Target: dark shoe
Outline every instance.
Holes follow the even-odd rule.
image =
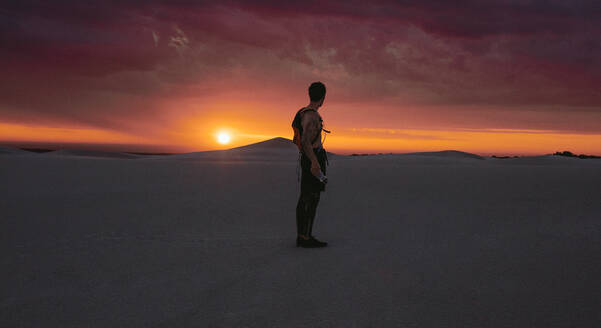
[[[310,241],[310,237],[309,239],[305,239],[299,236],[297,236],[296,242],[296,246],[299,247],[306,247],[305,244]]]
[[[328,242],[323,242],[316,239],[312,236],[307,239],[302,238],[298,236],[296,241],[296,245],[297,247],[310,248],[318,248],[327,246]]]
[[[325,247],[329,244],[327,242],[323,242],[316,239],[315,237],[311,236],[309,240],[315,245],[317,245],[313,247]]]
[[[310,248],[318,248],[327,246],[327,243],[325,242],[318,241],[318,240],[312,237],[306,240],[302,238],[298,237],[297,240],[297,247]]]

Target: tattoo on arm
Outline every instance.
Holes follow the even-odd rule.
[[[312,114],[307,113],[303,117],[302,126],[303,124],[303,129],[302,140],[301,140],[304,153],[308,156],[312,163],[316,163],[317,159],[312,147],[312,141],[315,137],[318,131],[317,127],[317,118]]]

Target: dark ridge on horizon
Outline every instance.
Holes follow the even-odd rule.
[[[10,147],[0,146],[0,154],[8,154],[21,153],[25,153],[25,151],[18,148]]]
[[[461,157],[477,159],[482,160],[485,158],[481,156],[476,154],[455,150],[442,150],[444,151],[426,152],[421,152],[407,153],[403,155],[413,155],[430,156],[453,157]]]
[[[599,156],[582,154],[578,155],[573,153],[569,151],[565,151],[561,152],[557,152],[552,155],[558,156],[571,157],[582,159],[600,159],[601,157]]]
[[[390,153],[373,153],[375,154],[367,153],[353,153],[347,156],[365,156],[386,155],[402,155],[406,156],[408,155],[427,156],[450,157],[458,157],[478,159],[482,160],[485,158],[476,154],[461,151],[453,150],[442,150],[444,151],[424,152],[398,153],[388,152]]]
[[[117,152],[107,151],[107,153],[122,153],[136,155],[149,156],[163,155],[165,156],[172,155],[175,153],[155,152],[157,153],[151,152],[132,152],[128,151],[124,152]],[[58,151],[62,149],[58,149],[36,148],[18,148],[18,149],[35,153],[45,153],[49,152]],[[69,149],[67,150],[89,151],[93,151],[95,150],[84,149],[78,150],[80,149]]]
[[[130,144],[122,144],[108,143],[104,144],[92,143],[62,142],[26,142],[4,141],[0,141],[0,147],[5,147],[15,149],[19,149],[31,152],[41,153],[65,149],[70,150],[102,151],[107,152],[136,153],[152,155],[157,154],[171,154],[178,153],[168,149],[170,148],[164,145]]]
[[[151,152],[133,152],[128,151],[123,153],[136,155],[147,156],[166,156],[178,154],[178,153],[164,153],[159,152],[155,153]]]
[[[71,149],[61,149],[56,151],[45,153],[50,155],[67,156],[93,157],[106,158],[113,158],[132,159],[139,158],[139,156],[132,154],[121,152],[100,151],[96,150]]]
[[[521,157],[516,155],[512,156],[503,156],[491,155],[491,158],[502,159],[517,158]]]
[[[37,148],[19,148],[19,149],[31,152],[38,153],[43,153],[55,151],[56,149]]]

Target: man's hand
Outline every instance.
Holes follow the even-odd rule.
[[[321,172],[321,168],[319,164],[320,163],[312,163],[311,168],[311,173],[317,178],[319,178]]]

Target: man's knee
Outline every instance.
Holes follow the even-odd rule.
[[[318,191],[305,191],[301,193],[301,197],[304,201],[309,202],[313,202],[320,199],[320,192]]]

